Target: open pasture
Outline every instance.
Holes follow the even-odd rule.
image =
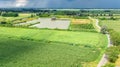
[[[113,29],[118,32],[120,33],[120,20],[101,20],[100,23],[101,26],[104,25],[108,27],[109,29]]]
[[[30,29],[14,28],[0,27],[0,65],[4,67],[20,67],[18,66],[27,67],[35,67],[39,66],[42,67],[72,67],[77,67],[75,66],[81,67],[85,64],[93,63],[94,61],[95,66],[91,65],[93,64],[89,65],[92,67],[96,67],[100,57],[104,50],[107,45],[107,38],[105,35],[97,33],[87,32],[78,32],[66,31],[48,30]]]
[[[66,43],[58,42],[59,43],[55,42],[45,42],[43,41],[35,42],[16,39],[9,39],[4,37],[0,37],[1,41],[0,39],[0,66],[3,67],[21,67],[19,66],[26,67],[56,67],[75,67],[77,66],[82,67],[83,64],[88,62],[92,62],[96,60],[96,58],[97,60],[100,54],[100,50],[96,48],[92,48],[81,46],[77,47],[79,46],[74,46]],[[96,62],[95,62],[96,64],[98,63]],[[92,67],[92,65],[90,66]]]
[[[36,40],[44,40],[51,41],[64,42],[69,43],[73,44],[71,43],[76,44],[80,44],[84,45],[88,44],[92,46],[103,46],[102,44],[100,45],[101,44],[98,45],[99,40],[101,36],[105,37],[106,36],[98,33],[86,32],[79,32],[65,31],[48,30],[42,30],[36,29],[38,30],[30,29],[24,29],[14,28],[10,28],[0,27],[0,32],[1,30],[0,34],[2,35],[6,35],[7,37],[7,35],[16,37],[21,38],[27,38],[25,39],[29,38],[28,39],[30,38]]]

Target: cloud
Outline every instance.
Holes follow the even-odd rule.
[[[15,5],[15,7],[23,7],[27,5],[28,1],[29,0],[16,0]]]
[[[120,0],[0,0],[0,8],[4,8],[8,7],[6,8],[13,7],[17,7],[20,8],[18,7],[33,8],[120,8],[120,4],[119,6]]]
[[[48,6],[49,0],[29,0],[28,4],[27,2],[27,7],[31,7],[40,8],[47,8],[49,5]]]

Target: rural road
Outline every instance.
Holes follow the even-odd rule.
[[[108,61],[108,60],[105,53],[104,53],[98,65],[97,66],[97,67],[101,67],[105,65]],[[106,34],[108,41],[108,46],[107,47],[113,46],[112,45],[110,41],[110,35],[108,34]],[[100,31],[101,29],[101,27],[99,25],[99,21],[100,20],[96,19],[96,28],[97,26]]]

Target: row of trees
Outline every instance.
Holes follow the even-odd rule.
[[[115,67],[115,64],[114,64],[118,58],[120,53],[120,34],[112,29],[109,29],[108,31],[107,26],[102,26],[101,31],[101,33],[106,34],[107,34],[109,30],[110,37],[112,42],[110,43],[114,45],[110,47],[106,50],[107,59],[108,59],[110,63],[108,63],[103,67]]]
[[[1,12],[1,14],[0,15],[4,17],[18,17],[20,15],[18,13],[14,12]]]
[[[111,39],[113,46],[108,48],[106,51],[106,54],[108,59],[111,63],[110,62],[108,66],[112,67],[114,67],[116,66],[112,63],[115,63],[118,58],[119,58],[120,50],[120,34],[117,32],[113,30],[109,30],[109,31],[111,38]],[[111,65],[112,66],[110,66],[110,65]]]
[[[112,42],[114,46],[120,46],[120,34],[117,32],[113,30],[108,31],[110,32]]]

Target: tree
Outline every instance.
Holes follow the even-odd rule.
[[[19,16],[18,13],[12,12],[3,12],[2,11],[1,16],[6,17],[18,17]]]
[[[105,25],[101,27],[101,33],[103,34],[107,34],[107,25],[106,27]]]
[[[110,47],[106,50],[106,54],[109,61],[113,63],[118,59],[118,56],[120,52],[120,49],[118,47],[114,46],[111,47]]]

